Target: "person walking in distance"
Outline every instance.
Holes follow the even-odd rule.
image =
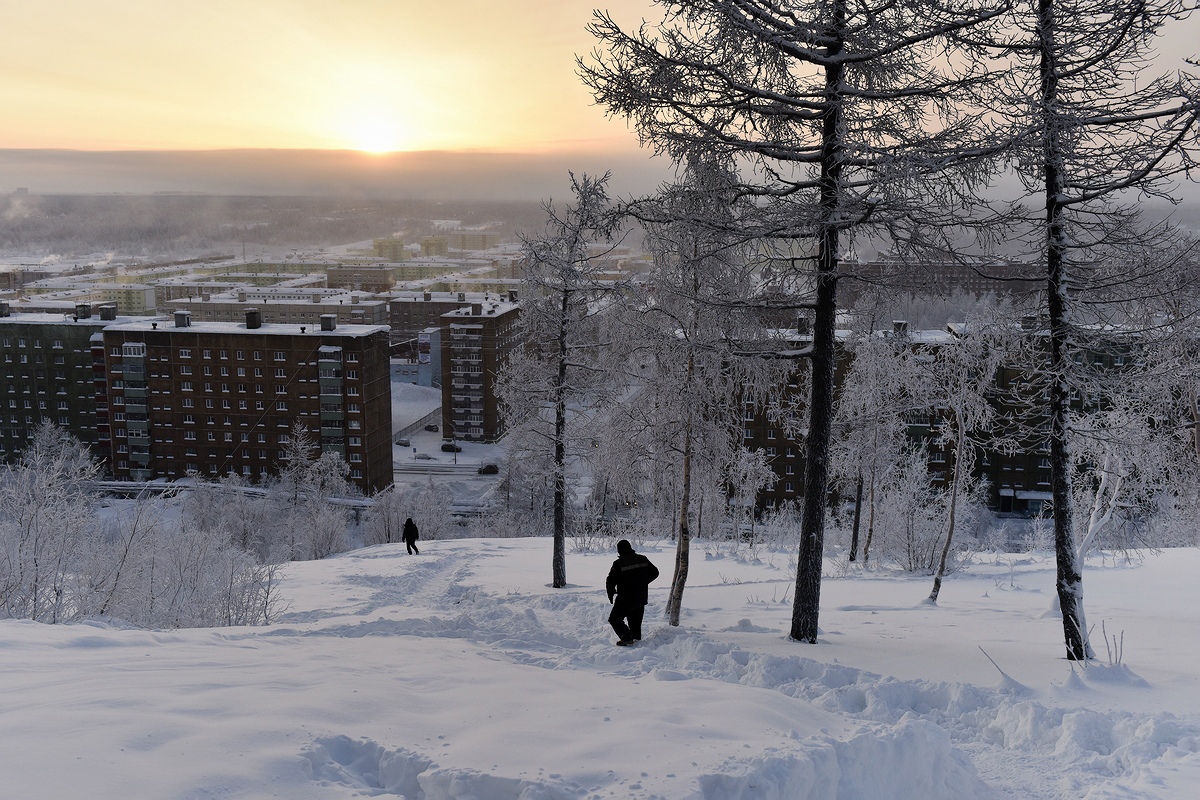
[[[619,638],[617,645],[627,646],[641,639],[641,625],[648,600],[648,585],[659,576],[659,570],[643,555],[636,553],[628,540],[620,540],[617,545],[618,557],[614,562],[607,578],[606,585],[609,602],[614,604],[608,620]]]
[[[419,539],[419,532],[417,526],[410,516],[403,525],[402,537],[407,547],[408,554],[420,554],[415,542]]]

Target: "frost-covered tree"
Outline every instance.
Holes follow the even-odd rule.
[[[268,488],[277,511],[276,522],[268,549],[268,561],[323,558],[346,549],[347,512],[331,501],[356,494],[348,480],[349,467],[340,453],[333,451],[321,452],[315,438],[302,422],[297,421],[293,425],[283,451],[284,462],[278,480]]]
[[[631,299],[621,320],[627,329],[613,353],[625,363],[629,398],[616,413],[624,418],[627,435],[609,439],[632,447],[648,483],[667,477],[674,482],[672,519],[676,548],[674,572],[666,609],[669,625],[679,625],[699,488],[722,482],[740,490],[748,487],[750,508],[762,483],[747,487],[733,469],[741,451],[741,407],[746,402],[764,405],[763,397],[782,382],[782,371],[736,353],[741,343],[752,336],[762,338],[753,306],[761,283],[744,238],[733,230],[732,221],[738,213],[737,176],[727,164],[697,159],[687,166],[680,182],[663,187],[655,199],[628,204],[625,212],[636,218],[646,230],[645,244],[654,257],[654,266],[645,280],[645,296]]]
[[[831,450],[833,475],[843,487],[854,485],[855,510],[849,561],[856,561],[861,523],[865,523],[865,533],[862,537],[862,564],[869,563],[876,525],[879,494],[906,456],[910,445],[907,439],[908,416],[915,408],[911,390],[917,381],[912,349],[906,337],[894,335],[894,331],[875,331],[872,320],[867,333],[855,336],[848,344],[850,363],[841,386],[835,426],[838,433]]]
[[[980,75],[969,52],[948,53],[950,37],[996,15],[991,3],[896,0],[661,0],[662,20],[627,32],[608,14],[598,13],[590,29],[601,43],[593,58],[580,61],[581,76],[601,105],[632,123],[644,143],[681,165],[701,156],[736,163],[743,176],[737,191],[756,201],[734,227],[756,241],[778,270],[788,306],[811,306],[814,313],[805,455],[804,507],[791,638],[816,643],[834,401],[836,295],[842,255],[857,237],[879,233],[906,244],[928,239],[915,231],[936,210],[959,204],[984,174],[970,169],[980,151],[973,146],[974,121],[956,100],[962,87]]]
[[[72,585],[92,537],[94,493],[93,482],[100,471],[86,446],[47,420],[37,427],[17,463],[5,466],[0,474],[0,610],[6,616],[54,623],[74,617]]]
[[[612,252],[620,218],[611,211],[607,188],[608,176],[571,176],[573,201],[560,209],[548,202],[546,229],[541,235],[524,239],[525,265],[521,322],[526,348],[512,357],[504,374],[500,376],[500,393],[509,427],[523,426],[541,436],[552,455],[553,513],[552,585],[558,589],[566,585],[565,543],[568,507],[567,478],[569,431],[572,401],[588,396],[588,390],[604,383],[597,365],[605,347],[607,335],[595,318],[605,307],[604,297],[612,287],[604,274],[613,266]]]
[[[929,601],[937,603],[959,520],[960,498],[971,494],[975,452],[979,446],[997,447],[1001,441],[992,435],[995,410],[987,395],[995,380],[1005,350],[1003,326],[970,321],[954,328],[958,335],[951,341],[943,342],[917,359],[918,366],[923,368],[927,400],[938,421],[938,431],[933,443],[938,449],[951,451],[947,466],[946,529]]]
[[[1083,616],[1082,572],[1074,539],[1070,404],[1078,373],[1074,359],[1085,347],[1080,334],[1095,320],[1096,300],[1119,301],[1120,287],[1136,285],[1127,275],[1119,279],[1109,271],[1118,260],[1111,257],[1147,234],[1137,223],[1137,201],[1144,196],[1169,198],[1173,177],[1193,170],[1198,107],[1196,86],[1189,76],[1172,71],[1156,77],[1149,72],[1155,40],[1165,26],[1183,18],[1190,6],[1181,0],[1021,0],[988,37],[1009,68],[990,86],[997,120],[1007,127],[1012,165],[1028,193],[1031,257],[1044,264],[1048,343],[1043,382],[1049,394],[1048,415],[1058,596],[1062,612],[1068,659],[1092,657]]]

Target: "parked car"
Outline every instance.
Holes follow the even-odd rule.
[[[477,471],[479,475],[491,475],[498,474],[499,470],[498,465],[489,463],[490,464],[484,464],[479,467]]]
[[[424,431],[435,432],[439,432],[439,426],[436,424],[429,424],[424,427]]]
[[[406,447],[410,446],[410,440],[406,438],[400,438],[395,441],[395,444],[402,447]]]
[[[446,442],[441,445],[441,451],[446,452],[456,453],[462,451],[462,447],[452,442]]]
[[[417,453],[413,455],[414,459],[427,460],[432,460],[435,458],[429,454],[425,453]]]

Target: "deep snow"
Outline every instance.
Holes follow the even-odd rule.
[[[613,553],[568,551],[568,588],[551,589],[549,538],[423,541],[421,556],[407,556],[402,545],[376,546],[324,561],[288,564],[282,588],[291,608],[271,627],[151,632],[102,623],[50,626],[20,621],[0,621],[0,671],[4,684],[0,796],[15,798],[334,798],[363,796],[516,800],[662,798],[666,800],[1088,798],[1196,798],[1200,793],[1200,616],[1195,606],[1200,550],[1172,550],[1132,560],[1093,558],[1084,577],[1099,662],[1085,668],[1063,660],[1061,621],[1052,614],[1054,561],[1039,554],[980,558],[947,580],[938,607],[926,605],[929,579],[830,567],[823,585],[821,644],[788,642],[793,562],[788,553],[731,552],[732,543],[695,544],[682,627],[669,629],[660,619],[674,556],[670,544],[639,546],[664,572],[651,591],[646,640],[632,648],[614,648],[603,584]],[[1100,623],[1123,646],[1123,663],[1110,665]]]

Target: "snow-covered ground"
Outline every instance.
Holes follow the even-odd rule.
[[[603,584],[613,553],[568,551],[568,588],[549,589],[551,542],[545,538],[425,541],[418,557],[393,544],[363,549],[327,561],[287,564],[282,588],[291,608],[271,627],[153,632],[100,624],[54,626],[0,621],[0,673],[3,679],[0,796],[15,798],[343,798],[367,796],[469,800],[590,800],[602,798],[662,798],[666,800],[1088,798],[1194,798],[1200,795],[1200,617],[1196,605],[1200,550],[1165,551],[1135,561],[1092,559],[1084,579],[1100,660],[1084,669],[1063,660],[1061,620],[1050,614],[1055,566],[1047,555],[989,557],[948,578],[937,608],[921,602],[931,588],[926,578],[848,572],[833,565],[823,587],[823,634],[817,647],[788,641],[793,563],[787,553],[731,552],[729,543],[695,545],[682,627],[668,628],[660,619],[674,557],[669,544],[639,546],[664,572],[652,589],[643,643],[614,648]],[[1100,625],[1124,647],[1120,666],[1101,640]]]

